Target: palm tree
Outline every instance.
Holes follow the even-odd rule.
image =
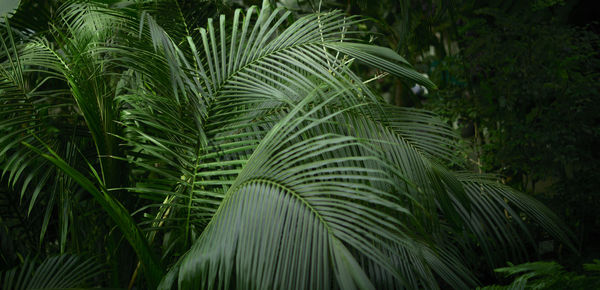
[[[8,20],[2,38],[0,93],[0,164],[7,198],[24,201],[24,208],[2,211],[2,221],[13,212],[43,213],[33,230],[16,218],[13,228],[40,236],[26,250],[50,253],[104,253],[115,286],[136,282],[148,288],[346,288],[437,288],[444,285],[463,289],[477,284],[471,254],[482,254],[490,266],[502,265],[507,259],[523,260],[536,245],[528,229],[536,223],[570,247],[569,232],[551,212],[535,200],[498,183],[493,177],[448,170],[464,166],[454,132],[429,111],[390,106],[350,69],[355,61],[389,72],[407,82],[436,87],[390,49],[362,43],[363,33],[355,29],[363,20],[336,12],[316,13],[297,18],[281,8],[273,10],[266,0],[261,9],[236,10],[230,19],[222,15],[202,26],[205,15],[183,10],[176,1],[94,2],[65,1],[48,5],[58,7],[47,28],[26,28],[26,21]]]

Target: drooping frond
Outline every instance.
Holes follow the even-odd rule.
[[[459,174],[458,177],[464,185],[465,190],[472,205],[471,210],[467,212],[462,207],[460,203],[455,202],[469,232],[473,234],[481,247],[490,265],[497,267],[503,264],[506,259],[522,260],[528,257],[528,247],[538,247],[529,231],[528,224],[537,224],[568,247],[574,249],[570,231],[558,217],[542,204],[531,197],[503,185],[496,180],[492,180],[471,174]]]
[[[64,254],[58,256],[47,258],[39,264],[33,259],[27,258],[24,263],[20,267],[0,273],[0,285],[4,289],[63,289],[89,286],[88,281],[102,273],[102,267],[92,259],[85,259],[75,255]]]
[[[400,204],[401,196],[388,193],[395,191],[393,179],[381,169],[387,167],[372,148],[353,137],[327,133],[322,131],[340,111],[320,118],[321,109],[339,94],[332,94],[327,101],[316,102],[314,108],[304,107],[307,113],[300,114],[309,97],[276,124],[261,141],[226,194],[214,217],[178,268],[180,288],[323,288],[374,288],[371,279],[378,277],[389,277],[398,281],[396,285],[410,286],[401,282],[410,279],[394,262],[388,254],[418,248],[402,220],[412,220],[410,213]],[[374,273],[366,274],[356,259],[356,253],[378,266],[370,268]],[[429,269],[428,261],[417,254],[417,261],[401,261],[403,265],[413,268],[416,263],[424,263]],[[413,286],[433,280],[430,272],[417,281]],[[460,275],[453,273],[455,279],[461,280]]]

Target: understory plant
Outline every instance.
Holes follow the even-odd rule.
[[[559,264],[555,262],[545,262],[541,261],[514,265],[510,263],[508,267],[499,268],[494,271],[498,272],[514,279],[509,285],[493,285],[480,288],[484,290],[498,290],[537,289],[598,289],[600,286],[600,260],[594,259],[593,263],[583,264],[583,269],[586,273],[580,274],[573,272],[567,271]]]

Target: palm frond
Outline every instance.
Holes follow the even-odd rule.
[[[81,186],[85,190],[93,196],[103,209],[113,220],[121,230],[123,234],[136,252],[146,272],[146,277],[148,284],[152,287],[158,284],[158,280],[163,276],[163,270],[154,253],[150,250],[147,239],[143,236],[128,212],[121,203],[107,192],[97,172],[92,169],[94,177],[101,186],[99,188],[89,179],[79,171],[75,169],[68,164],[46,145],[47,154],[24,142],[24,144],[38,154],[51,162]]]
[[[573,234],[558,217],[542,204],[531,197],[503,185],[496,180],[491,180],[468,174],[459,174],[458,177],[464,185],[467,194],[472,204],[472,210],[467,213],[461,208],[460,212],[468,230],[475,235],[476,239],[483,249],[489,264],[498,267],[507,259],[516,260],[524,260],[528,257],[526,243],[531,247],[538,247],[530,233],[528,224],[533,223],[540,226],[562,243],[572,250],[576,251],[572,239]],[[460,202],[456,205],[460,208]]]
[[[190,287],[285,288],[330,288],[333,284],[346,288],[373,288],[366,275],[347,247],[360,252],[374,262],[383,264],[386,270],[398,276],[391,263],[380,250],[371,246],[374,237],[399,243],[403,235],[395,225],[402,224],[385,210],[375,212],[369,208],[375,205],[400,214],[407,214],[406,210],[394,203],[385,201],[394,198],[372,184],[388,187],[393,185],[382,171],[368,164],[381,162],[374,156],[349,156],[342,153],[348,150],[370,150],[352,137],[316,134],[312,129],[319,123],[327,122],[329,118],[311,120],[322,104],[303,116],[295,118],[300,110],[299,106],[271,129],[255,150],[230,188],[214,217],[181,264],[179,278],[180,287]],[[197,268],[205,275],[204,279],[196,274]],[[334,93],[330,100],[339,95]]]
[[[53,147],[70,161],[75,160],[73,144],[81,144],[83,137],[78,133],[77,118],[72,114],[74,105],[66,95],[68,91],[62,85],[64,80],[60,72],[62,64],[48,42],[41,38],[23,39],[16,39],[11,31],[9,22],[6,22],[7,31],[2,37],[0,59],[4,60],[0,66],[0,133],[0,156],[8,156],[0,162],[0,169],[11,187],[20,186],[20,200],[28,201],[28,214],[30,214],[39,200],[46,200],[41,230],[39,234],[41,243],[43,241],[55,202],[61,201],[59,207],[62,207],[65,198],[61,198],[72,186],[68,179],[64,179],[64,175],[48,162],[21,144],[25,142],[43,148],[42,142]],[[61,249],[64,249],[65,233],[61,237]],[[61,213],[61,223],[67,220]],[[68,126],[60,126],[62,122]]]
[[[85,259],[75,255],[64,254],[57,256],[47,258],[38,264],[35,259],[27,258],[23,264],[17,268],[0,273],[0,285],[4,289],[62,289],[89,286],[88,281],[102,273],[102,267],[92,259]]]

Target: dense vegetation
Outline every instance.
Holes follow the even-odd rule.
[[[0,39],[0,288],[11,289],[91,287],[148,288],[329,289],[468,288],[504,282],[492,269],[539,259],[544,239],[554,241],[550,254],[568,258],[560,262],[581,264],[580,251],[586,251],[599,219],[592,214],[598,199],[597,157],[598,129],[597,35],[585,29],[570,27],[546,16],[569,6],[561,1],[538,1],[524,9],[472,1],[454,1],[450,7],[435,1],[381,1],[378,6],[359,1],[265,1],[261,3],[180,0],[118,1],[21,0],[20,7],[1,22]],[[597,283],[598,263],[585,265],[591,276],[569,272],[552,262],[537,262],[496,270],[510,274],[523,274],[511,286],[573,287]],[[526,193],[542,193],[552,210]],[[538,22],[527,23],[516,11],[525,11]],[[551,184],[549,191],[540,191],[539,183]]]

